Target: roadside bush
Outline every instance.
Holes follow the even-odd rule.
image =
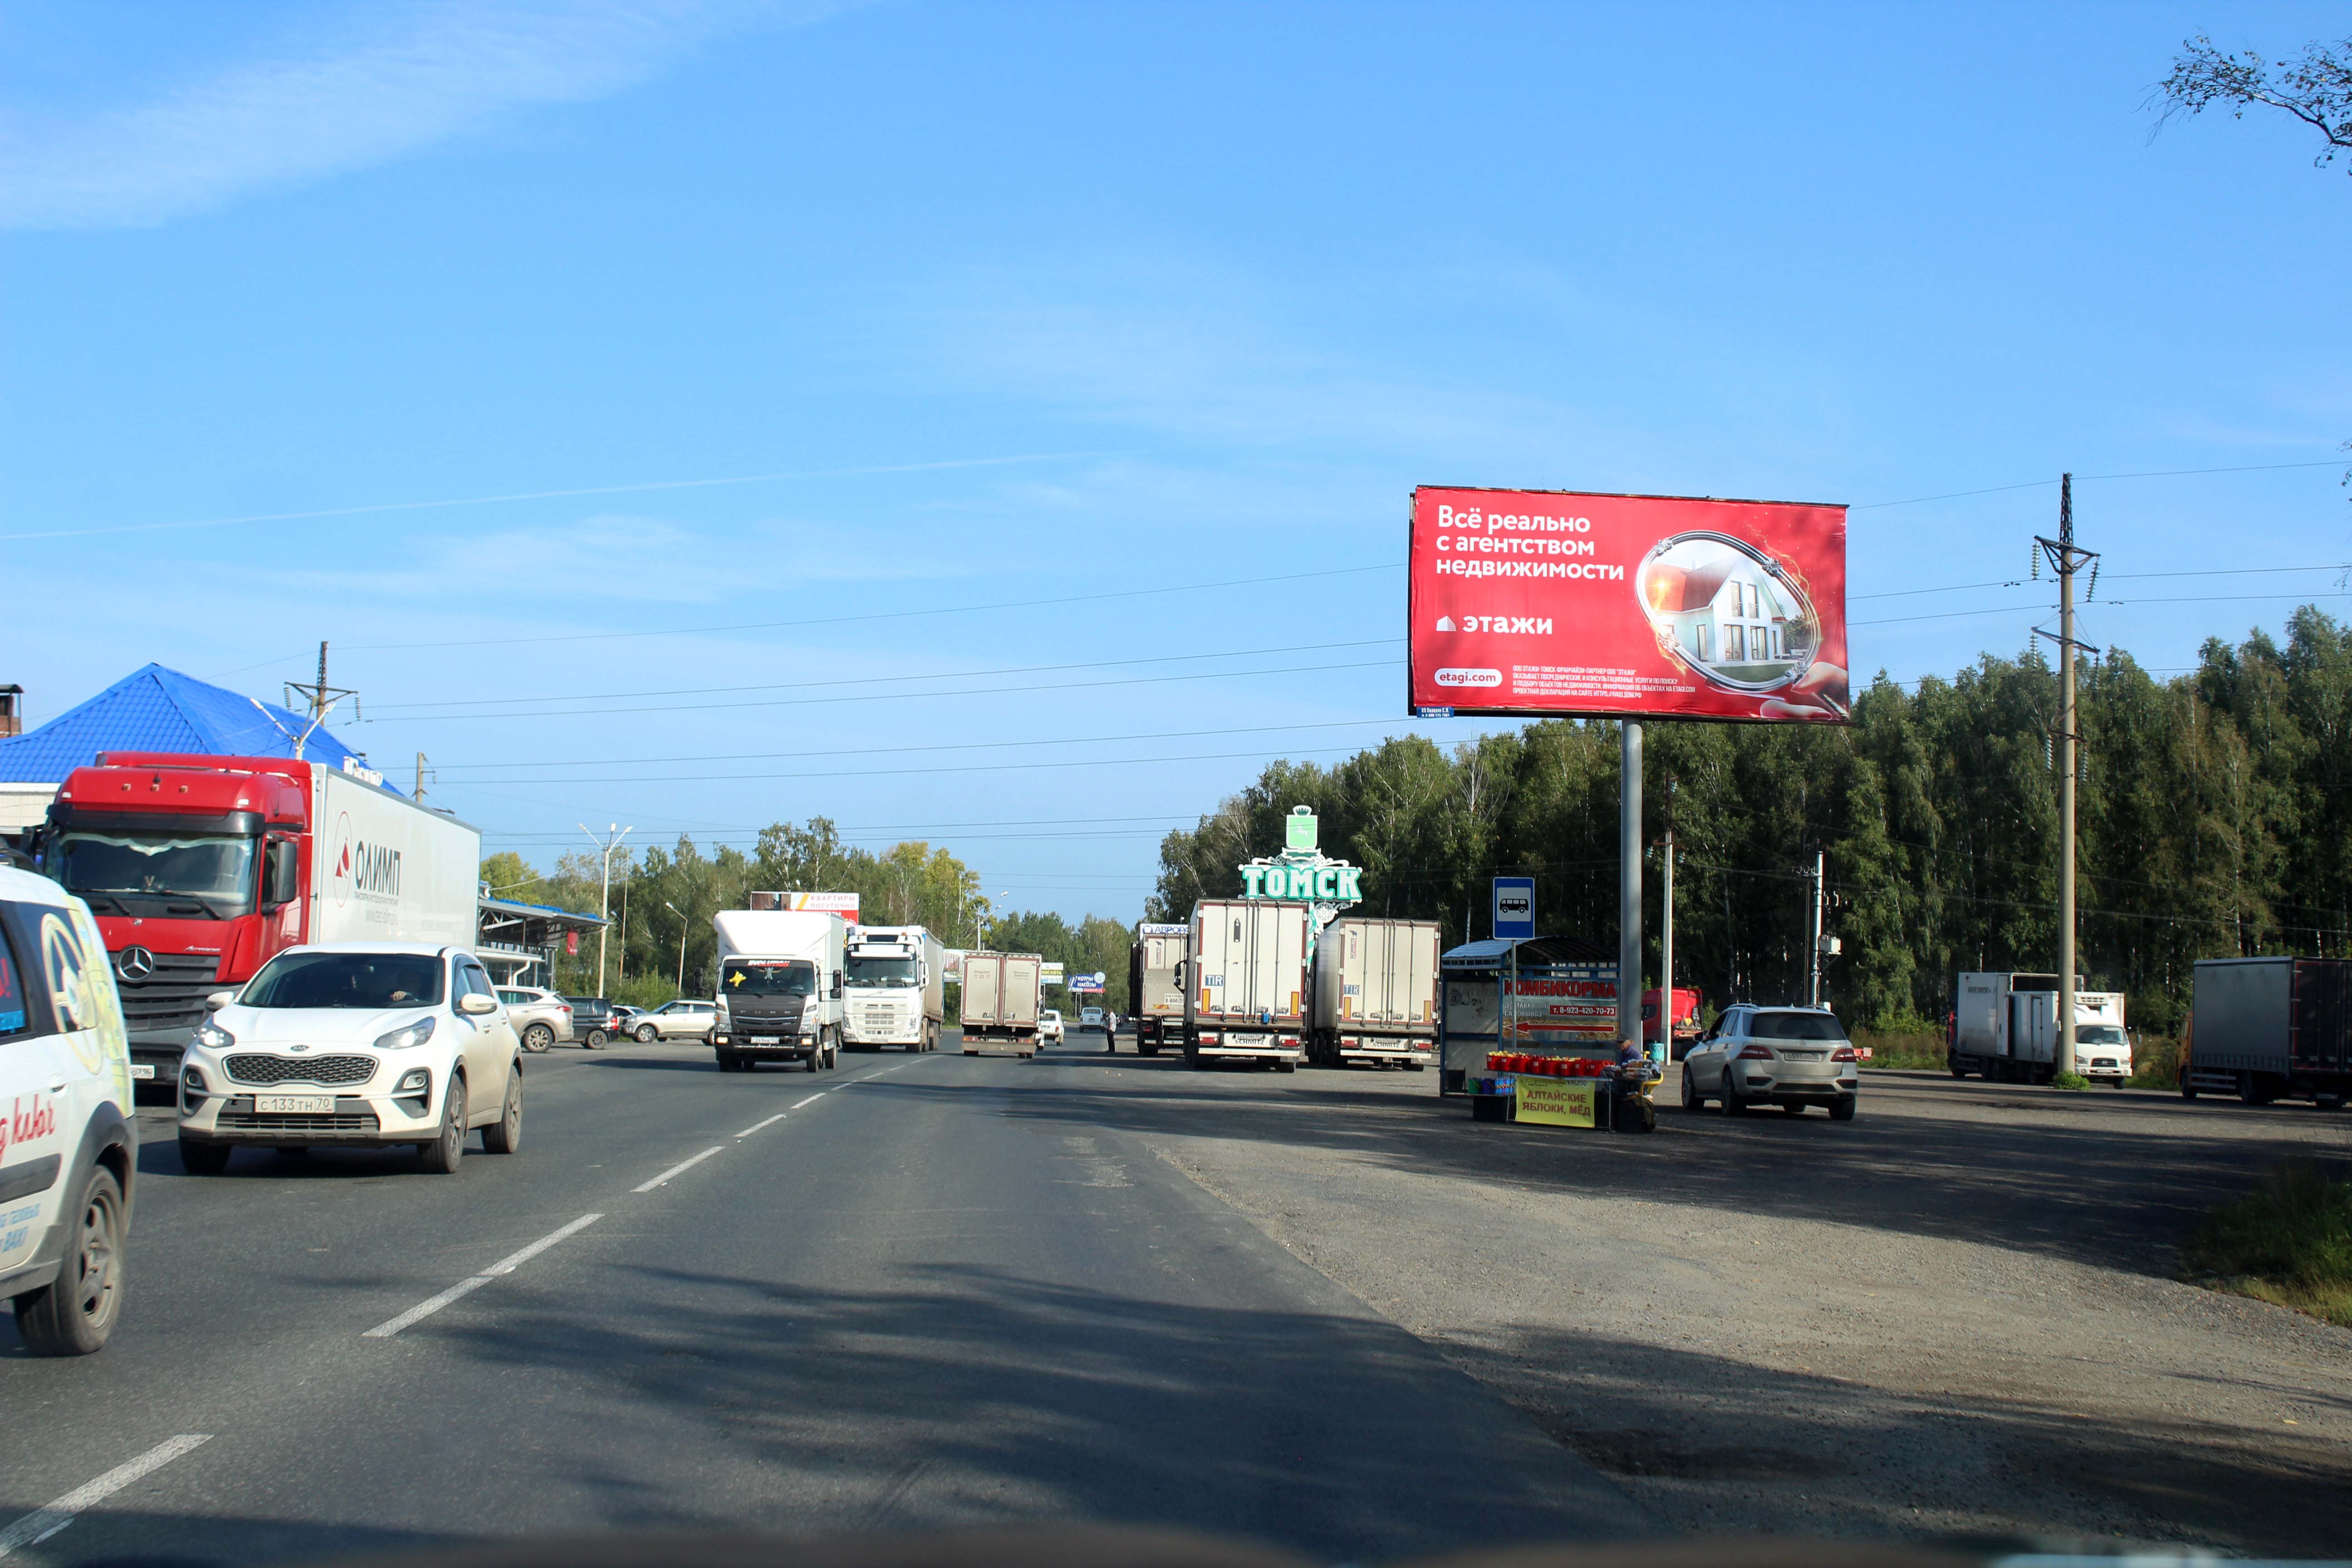
[[[2074,1091],[2085,1091],[2092,1087],[2090,1079],[2079,1072],[2058,1072],[2052,1078],[2052,1086],[2057,1089]]]
[[[1870,1047],[1873,1056],[1863,1066],[1877,1069],[1945,1070],[1948,1065],[1946,1040],[1941,1032],[1929,1027],[1900,1032],[1871,1030],[1856,1031],[1853,1037],[1856,1045]]]
[[[2133,1087],[2172,1090],[2178,1087],[2178,1073],[2180,1061],[2181,1043],[2177,1037],[2141,1035],[2135,1039],[2133,1055],[2134,1071],[2129,1082]]]
[[[2352,1327],[2352,1183],[2332,1179],[2315,1163],[2296,1160],[2273,1169],[2253,1194],[2217,1206],[2201,1222],[2181,1251],[2189,1273],[2212,1286],[2284,1305],[2343,1326]]]

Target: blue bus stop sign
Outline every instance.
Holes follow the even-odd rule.
[[[1534,879],[1496,877],[1493,880],[1494,899],[1492,935],[1497,939],[1531,939],[1536,933],[1534,910]]]

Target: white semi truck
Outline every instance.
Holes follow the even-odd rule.
[[[714,916],[719,968],[716,1018],[710,1038],[721,1071],[747,1071],[763,1061],[801,1062],[812,1072],[837,1066],[842,1037],[848,924],[838,913],[803,910],[727,910]]]
[[[1187,1064],[1198,1068],[1212,1059],[1255,1060],[1288,1073],[1305,1059],[1311,906],[1304,901],[1242,899],[1201,900],[1193,908],[1187,961],[1182,1043]]]
[[[1025,1058],[1034,1057],[1037,1048],[1043,956],[976,951],[966,954],[961,966],[961,1053],[970,1056],[992,1049],[1008,1049]]]
[[[1326,926],[1316,939],[1309,998],[1308,1058],[1320,1066],[1337,1068],[1353,1062],[1398,1065],[1417,1072],[1434,1060],[1440,931],[1433,921],[1342,918]]]
[[[2013,972],[1966,972],[1958,976],[1948,1066],[1955,1079],[1975,1073],[1990,1080],[2048,1082],[2055,1071],[2059,994],[2057,974]],[[2122,994],[2084,991],[2078,979],[2075,999],[2075,1052],[2077,1071],[2095,1081],[2120,1088],[2131,1077],[2133,1067]]]
[[[843,1031],[844,1043],[856,1049],[895,1046],[914,1053],[936,1050],[944,1020],[944,947],[934,934],[921,926],[881,927],[859,926],[851,932],[848,942]]]

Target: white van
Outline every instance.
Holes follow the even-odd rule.
[[[0,866],[0,1295],[12,1298],[20,1338],[35,1355],[87,1354],[102,1347],[120,1315],[138,1146],[127,1035],[104,944],[89,907],[47,879]]]
[[[472,1129],[480,1128],[486,1152],[512,1153],[519,1148],[521,1110],[521,1044],[479,960],[462,949],[422,944],[349,942],[291,947],[270,959],[238,993],[216,992],[206,1002],[215,1011],[196,1029],[181,1068],[179,1137],[181,1159],[193,1174],[219,1173],[238,1144],[282,1149],[415,1144],[428,1172],[456,1171]]]

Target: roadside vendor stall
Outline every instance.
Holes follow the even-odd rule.
[[[1624,1079],[1614,1070],[1619,1048],[1616,955],[1580,939],[1551,936],[1474,942],[1451,950],[1441,957],[1440,1094],[1467,1097],[1475,1120],[1591,1128],[1625,1124],[1619,1101],[1645,1096],[1650,1069]],[[1635,1121],[1647,1124],[1646,1103]]]

